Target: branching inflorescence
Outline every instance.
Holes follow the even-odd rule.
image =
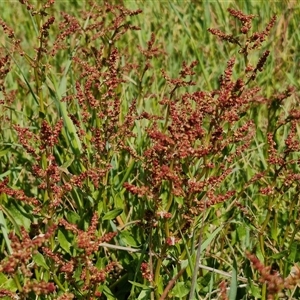
[[[259,74],[264,71],[273,52],[265,48],[255,62],[251,64],[253,51],[260,51],[276,22],[275,15],[261,32],[251,32],[256,15],[247,15],[238,10],[228,9],[229,14],[241,23],[240,35],[227,34],[218,29],[207,29],[210,33],[238,48],[237,56],[228,59],[214,90],[200,90],[197,78],[199,62],[184,60],[176,76],[164,68],[155,71],[155,61],[167,53],[161,49],[156,35],[152,33],[145,47],[137,46],[137,60],[129,56],[123,41],[128,42],[126,38],[141,28],[130,23],[142,10],[130,10],[120,5],[89,3],[89,10],[80,12],[81,18],[61,11],[62,20],[57,26],[58,18],[51,15],[55,1],[49,0],[35,8],[28,0],[21,1],[35,22],[37,42],[32,57],[23,48],[13,29],[0,19],[0,24],[10,43],[9,55],[4,48],[0,50],[0,59],[1,121],[10,125],[11,135],[5,143],[12,145],[11,168],[0,183],[0,219],[3,230],[2,245],[8,251],[1,254],[0,273],[8,280],[13,280],[14,288],[0,288],[0,296],[31,298],[36,296],[54,299],[97,299],[101,297],[124,297],[130,293],[131,299],[137,299],[135,288],[145,289],[152,298],[165,299],[178,282],[198,282],[198,289],[191,284],[190,300],[196,290],[203,294],[208,292],[205,272],[198,272],[199,261],[193,266],[197,251],[202,260],[212,267],[229,268],[226,259],[230,259],[253,275],[252,267],[258,273],[264,299],[272,299],[282,291],[294,288],[299,280],[299,268],[295,265],[292,273],[284,277],[267,266],[272,264],[272,250],[281,251],[289,244],[287,252],[291,257],[299,224],[279,230],[276,221],[298,213],[299,179],[299,151],[298,124],[300,113],[297,105],[288,105],[286,109],[281,109],[295,90],[292,86],[267,98],[258,85]],[[22,90],[26,90],[21,101],[22,110],[11,109],[20,96],[18,90],[7,90],[6,81],[16,57],[24,59],[30,71],[22,71]],[[218,278],[220,299],[228,299],[227,282]],[[247,248],[255,249],[245,254],[252,266],[241,259],[231,258]],[[59,33],[53,41],[52,34],[56,27]],[[253,253],[258,249],[264,263]],[[130,290],[124,285],[125,281],[133,286]],[[14,115],[21,112],[22,120]],[[271,238],[267,238],[265,233],[270,231]],[[149,110],[151,100],[156,103]],[[269,228],[271,220],[276,228]],[[153,83],[156,75],[159,83]],[[260,124],[257,115],[264,120]],[[292,265],[288,261],[285,270]],[[253,152],[258,154],[252,159]]]

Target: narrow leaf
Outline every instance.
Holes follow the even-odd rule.
[[[116,209],[115,209],[106,213],[102,219],[103,220],[112,220],[114,219],[123,212],[123,209],[118,208]]]
[[[238,283],[237,280],[237,264],[235,259],[233,256],[233,262],[232,275],[230,289],[229,298],[230,300],[234,300],[236,299]]]
[[[71,254],[70,249],[71,244],[69,242],[66,238],[64,234],[61,230],[58,230],[58,240],[60,244],[60,245],[67,253]]]
[[[39,253],[37,253],[32,256],[34,261],[37,265],[38,266],[45,268],[47,270],[49,270],[49,268],[42,254],[38,252]]]

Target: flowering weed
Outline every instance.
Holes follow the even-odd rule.
[[[146,6],[143,12],[135,2],[116,4],[94,2],[67,4],[49,0],[34,4],[24,0],[18,5],[18,11],[24,20],[24,34],[5,13],[0,21],[4,38],[0,50],[1,125],[0,200],[1,247],[0,260],[0,297],[10,299],[205,299],[215,297],[222,299],[277,299],[282,296],[299,298],[299,234],[299,122],[300,116],[295,66],[285,77],[283,68],[291,66],[280,55],[290,55],[283,42],[290,41],[294,52],[295,37],[289,37],[289,26],[282,17],[287,13],[282,6],[274,7],[282,10],[266,19],[259,19],[258,12],[246,13],[233,5],[226,10],[224,6],[192,4],[185,8],[173,3]],[[164,17],[168,10],[176,16],[174,32],[166,18],[162,25],[150,20],[152,30],[145,30],[146,22],[141,22],[150,11]],[[196,42],[195,33],[201,29],[205,40]],[[193,27],[198,11],[205,16]],[[297,7],[289,4],[287,10],[292,13]]]

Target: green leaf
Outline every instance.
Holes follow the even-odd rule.
[[[108,212],[104,215],[102,219],[103,221],[106,220],[112,220],[116,218],[118,216],[123,212],[123,209],[117,208],[113,210]]]
[[[290,252],[288,258],[290,261],[295,262],[298,251],[297,250],[297,246],[298,242],[293,242],[290,246],[290,250],[289,248]]]
[[[300,87],[299,81],[295,79],[297,78],[293,75],[295,74],[288,73],[286,72],[285,74],[288,78],[292,85],[293,85],[298,88]]]
[[[288,254],[288,250],[283,250],[285,251],[282,251],[271,256],[271,258],[275,260],[282,259],[282,258],[287,256]]]
[[[261,291],[260,287],[253,284],[252,280],[249,280],[249,284],[251,293],[255,299],[256,298],[261,299]]]
[[[0,175],[0,179],[2,180],[6,177],[10,175],[12,173],[11,170],[9,170],[1,174]]]
[[[2,289],[6,289],[10,291],[15,292],[17,289],[17,287],[13,279],[14,278],[8,278],[2,273],[0,273],[0,288]]]
[[[57,237],[60,245],[67,253],[71,254],[70,249],[71,244],[67,239],[64,234],[61,230],[58,230],[58,235]]]
[[[97,207],[98,216],[99,215],[101,215],[103,211],[104,206],[102,201],[99,201]]]
[[[184,203],[184,197],[175,197],[176,204],[177,203],[181,205],[185,204]]]
[[[205,252],[203,251],[209,246],[212,241],[218,234],[222,229],[223,227],[221,226],[219,227],[211,234],[207,240],[205,240],[201,246],[201,252]]]
[[[16,207],[18,206],[11,205],[9,208],[9,210],[11,214],[14,218],[16,222],[17,222],[19,226],[23,226],[26,230],[27,231],[29,232],[31,223],[31,221],[28,217],[27,218],[28,214],[23,212],[21,207]]]
[[[148,289],[149,287],[143,284],[142,284],[128,280],[130,281],[128,282],[135,286],[139,287],[143,289]]]
[[[3,212],[6,216],[9,221],[13,224],[14,229],[19,236],[21,236],[19,222],[18,223],[18,218],[16,218],[16,214],[14,214],[12,213],[12,209],[8,209],[4,206],[1,205],[0,207]],[[28,231],[29,231],[30,224],[29,224],[27,232]],[[25,225],[24,227],[26,228]],[[3,222],[2,224],[4,224]]]
[[[28,88],[36,103],[39,104],[39,102],[36,95],[33,90],[33,89],[30,84],[22,70],[22,68],[13,57],[12,57],[17,66],[20,71],[21,75],[17,73],[16,74],[21,80],[22,82],[22,78],[23,78]]]
[[[66,169],[72,164],[74,160],[74,156],[73,156],[65,162],[60,166],[62,169]]]
[[[130,157],[130,162],[129,160],[128,164],[126,168],[126,172],[122,179],[117,188],[117,190],[120,190],[122,187],[124,183],[129,177],[132,172],[133,169],[135,165],[135,160],[131,158]]]
[[[230,300],[236,300],[237,290],[238,285],[237,278],[237,264],[235,259],[233,256],[233,265],[231,281],[229,297]]]
[[[77,281],[81,281],[82,268],[82,264],[79,264],[74,273],[74,277],[76,280]]]
[[[140,300],[146,300],[150,299],[150,297],[151,289],[149,288],[147,289],[143,289],[139,295],[137,299]]]
[[[131,234],[127,231],[123,231],[117,236],[121,239],[128,245],[132,246],[133,247],[138,247],[141,245],[138,245],[136,241]]]
[[[49,270],[49,268],[42,254],[38,252],[39,253],[37,253],[32,256],[34,261],[37,265],[46,269],[47,270]]]
[[[124,188],[121,192],[116,194],[114,198],[114,202],[115,206],[119,208],[124,207],[124,202],[125,204],[124,197],[124,193],[125,189]]]
[[[188,264],[188,259],[184,259],[186,260],[181,260],[180,267],[181,265],[181,269],[186,268],[187,267],[189,263]]]
[[[12,250],[9,237],[8,236],[9,232],[6,223],[6,221],[3,214],[2,210],[0,210],[0,228],[2,232],[2,234],[4,238],[8,251],[9,254],[12,254]],[[2,209],[1,205],[0,208],[1,209]],[[1,280],[0,282],[2,282]]]
[[[98,269],[104,269],[106,267],[107,263],[107,258],[105,257],[99,257],[95,265]]]
[[[106,296],[108,300],[116,300],[116,299],[113,295],[113,294],[110,289],[106,286],[104,284],[103,289],[103,291],[102,289],[104,295]]]
[[[0,150],[0,157],[4,156],[11,150],[11,146],[7,146],[1,149]]]
[[[240,225],[242,226],[237,226],[237,230],[238,238],[240,241],[243,241],[246,237],[247,230],[245,225],[243,224]]]
[[[174,287],[172,290],[172,296],[177,298],[181,298],[187,296],[190,290],[190,289],[191,288],[187,287],[185,282],[178,282]]]
[[[257,257],[260,261],[264,261],[264,256],[262,252],[260,247],[257,247],[256,250],[256,255]]]
[[[275,217],[271,225],[271,236],[273,240],[277,242],[278,241],[278,237],[280,233],[279,226],[278,228],[277,218]]]
[[[70,211],[67,214],[67,218],[68,222],[70,222],[72,224],[77,224],[78,222],[79,220],[80,222],[80,217],[76,212]]]

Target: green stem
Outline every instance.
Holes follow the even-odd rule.
[[[159,292],[157,287],[160,280],[161,280],[160,275],[160,271],[162,263],[162,256],[163,258],[166,252],[166,244],[165,244],[160,255],[160,256],[157,261],[156,266],[154,278],[155,287],[156,287],[155,291],[155,295],[156,299],[159,299],[160,297]]]
[[[62,284],[59,280],[57,276],[58,275],[53,274],[53,279],[54,281],[60,289],[64,292],[66,292],[66,290]]]
[[[20,293],[22,293],[23,290],[19,280],[19,277],[15,274],[13,277],[13,279],[16,285],[19,292]]]
[[[262,286],[262,298],[260,299],[264,300],[268,299],[266,298],[267,296],[267,286],[265,282]]]
[[[192,275],[192,280],[189,297],[188,299],[190,300],[194,300],[194,295],[196,291],[196,284],[200,261],[200,258],[202,250],[202,241],[203,237],[204,223],[206,208],[206,200],[205,198],[204,210],[201,227],[200,228],[198,241],[198,245],[197,249],[196,258],[193,276]]]

